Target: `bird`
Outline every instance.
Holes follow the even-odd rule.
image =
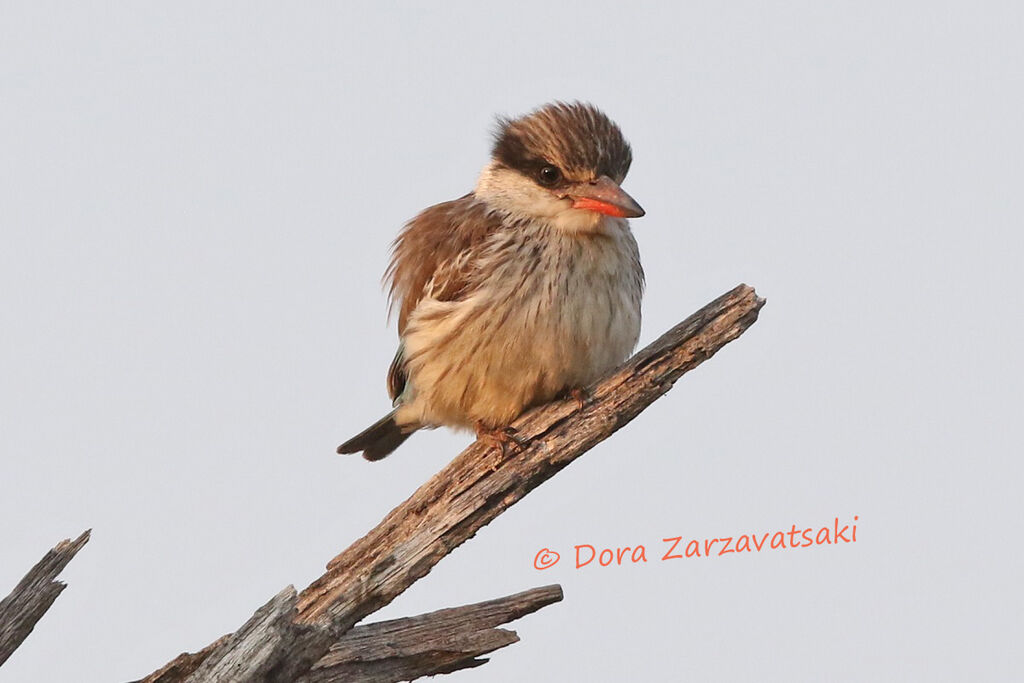
[[[644,273],[629,221],[646,213],[621,186],[632,163],[632,150],[618,125],[591,103],[555,101],[517,118],[498,117],[490,156],[471,193],[425,209],[404,226],[393,243],[385,278],[392,311],[397,310],[398,348],[387,374],[387,388],[393,404],[387,415],[337,448],[339,454],[359,453],[374,462],[392,453],[416,430],[441,426],[472,431],[505,445],[516,437],[510,423],[525,410],[571,394],[583,403],[586,387],[626,359],[636,347],[640,331]]]

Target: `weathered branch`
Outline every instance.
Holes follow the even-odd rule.
[[[410,680],[423,676],[440,674],[481,665],[488,660],[477,657],[519,641],[516,632],[495,628],[562,599],[561,587],[555,585],[537,588],[502,598],[412,617],[358,626],[343,636],[299,683],[346,683],[353,681],[376,683]]]
[[[478,666],[488,661],[477,657],[518,641],[516,633],[494,627],[520,618],[562,599],[561,586],[554,585],[536,588],[502,598],[416,616],[355,627],[333,644],[328,652],[300,682],[305,683],[341,683],[347,681],[367,681],[381,683],[413,679]],[[177,681],[200,682],[218,680],[236,681],[259,676],[274,680],[267,670],[268,663],[273,664],[278,649],[295,647],[295,635],[322,628],[318,626],[301,626],[293,623],[296,593],[290,585],[262,607],[236,632],[220,639],[198,654],[183,654],[139,683]]]
[[[55,579],[90,538],[88,529],[73,541],[66,539],[60,542],[37,563],[7,597],[0,601],[0,665],[2,665],[27,637],[40,619],[67,585]]]
[[[591,400],[581,408],[574,399],[551,403],[522,415],[513,425],[526,448],[505,456],[493,445],[476,441],[386,517],[380,524],[329,563],[325,574],[299,595],[292,615],[291,600],[268,603],[261,613],[276,604],[275,619],[259,613],[246,625],[246,639],[236,634],[196,654],[179,656],[176,667],[205,675],[203,681],[294,681],[307,673],[340,637],[366,616],[387,605],[440,560],[525,495],[628,422],[672,387],[682,374],[696,367],[753,325],[764,302],[750,287],[742,284],[701,309],[641,351],[590,389]],[[145,680],[162,683],[183,680],[173,675],[161,675],[167,668]],[[263,625],[257,634],[249,627]]]

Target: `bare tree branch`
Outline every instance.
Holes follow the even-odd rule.
[[[405,618],[355,627],[333,644],[327,654],[301,679],[300,683],[339,683],[347,681],[368,681],[380,683],[413,679],[482,665],[488,660],[477,657],[519,641],[516,633],[494,627],[520,618],[562,599],[562,587],[552,584],[497,599]],[[277,649],[293,646],[296,633],[321,627],[296,625],[292,622],[296,598],[295,589],[289,586],[256,612],[252,618],[236,632],[222,638],[197,655],[183,654],[144,681],[180,681],[243,680],[257,676],[267,676],[266,663],[272,662]]]
[[[477,440],[370,531],[329,563],[325,574],[302,592],[294,603],[280,595],[245,625],[247,637],[234,636],[191,656],[178,657],[178,669],[194,671],[192,681],[294,681],[310,671],[336,641],[359,621],[384,606],[424,575],[440,560],[525,495],[627,423],[670,388],[685,373],[701,364],[755,323],[764,301],[750,287],[742,284],[696,312],[643,350],[590,389],[591,400],[580,408],[575,400],[554,402],[525,413],[513,425],[525,446],[522,452],[503,454],[495,447]],[[149,682],[169,683],[183,679],[158,672],[145,679]],[[256,645],[259,656],[253,661],[239,654]],[[252,667],[222,666],[240,662],[255,663]],[[260,634],[250,629],[264,623]],[[202,670],[206,678],[194,678]]]
[[[351,681],[386,683],[409,680],[478,666],[488,661],[477,657],[519,641],[517,633],[494,627],[517,619],[562,599],[562,590],[558,585],[533,589],[502,598],[412,617],[358,626],[343,636],[299,683],[347,683]]]
[[[35,626],[66,586],[55,579],[91,537],[88,529],[75,540],[66,539],[60,542],[35,565],[15,588],[0,604],[0,666],[4,663],[29,635]]]

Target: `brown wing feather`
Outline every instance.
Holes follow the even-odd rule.
[[[398,307],[398,333],[402,335],[412,312],[421,299],[429,292],[432,298],[444,301],[454,300],[465,294],[469,286],[472,267],[472,253],[489,235],[500,227],[502,221],[490,213],[484,203],[476,200],[471,192],[459,199],[433,206],[423,211],[406,225],[393,244],[391,261],[384,279],[390,282],[389,291],[392,309]],[[394,400],[404,391],[407,378],[404,365],[403,349],[401,344],[388,370],[387,385],[389,396]]]
[[[403,347],[404,345],[400,343],[395,355],[389,367],[387,377],[387,389],[390,398],[394,401],[401,395],[405,388],[407,379],[404,366]]]
[[[501,219],[490,214],[486,205],[471,193],[459,199],[432,206],[422,212],[407,224],[393,244],[391,262],[384,279],[390,282],[389,291],[392,307],[398,306],[398,330],[401,335],[415,306],[424,295],[428,285],[432,286],[431,296],[443,300],[451,300],[462,294],[466,284],[466,258],[459,257],[480,243],[501,225]]]

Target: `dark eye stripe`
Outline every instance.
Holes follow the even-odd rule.
[[[538,175],[543,165],[553,165],[561,171],[562,178],[550,187],[557,187],[566,182],[566,177],[580,179],[603,175],[615,178],[626,177],[632,158],[630,147],[615,124],[596,108],[582,103],[552,103],[518,119],[500,119],[492,154],[494,160],[505,167],[518,171],[541,186],[548,187]],[[558,163],[551,163],[552,154]]]

